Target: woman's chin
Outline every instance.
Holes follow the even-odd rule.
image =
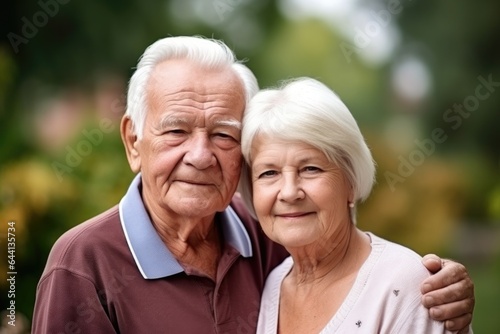
[[[313,238],[312,236],[308,237],[307,237],[303,235],[292,235],[290,236],[281,236],[275,240],[274,241],[282,245],[286,248],[290,248],[290,249],[307,247],[311,245],[317,244],[321,244],[317,237]]]

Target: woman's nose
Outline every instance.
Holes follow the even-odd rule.
[[[306,196],[300,184],[300,181],[297,174],[294,172],[284,172],[282,175],[282,179],[281,188],[278,195],[278,199],[282,201],[291,202],[302,199]]]

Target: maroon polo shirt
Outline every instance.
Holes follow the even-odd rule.
[[[110,333],[255,333],[261,293],[268,273],[288,255],[284,249],[270,241],[262,232],[257,222],[252,219],[244,207],[242,202],[236,195],[231,204],[232,212],[236,214],[240,227],[245,231],[246,235],[242,240],[249,240],[246,250],[232,240],[227,226],[222,228],[225,240],[215,282],[205,277],[175,269],[175,263],[161,262],[156,265],[149,258],[159,259],[164,255],[156,253],[155,238],[140,238],[141,233],[122,227],[124,210],[117,206],[73,228],[60,237],[52,249],[38,286],[31,333],[78,333],[87,334]],[[215,224],[234,224],[234,220],[229,221],[221,214],[217,214]],[[140,252],[135,244],[145,248]]]

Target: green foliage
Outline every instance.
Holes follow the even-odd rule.
[[[16,221],[16,257],[18,276],[17,284],[19,292],[16,299],[18,309],[30,318],[34,302],[34,294],[37,281],[41,274],[50,249],[57,238],[67,230],[118,203],[126,190],[133,176],[128,166],[116,125],[115,131],[106,134],[101,143],[93,147],[91,154],[83,156],[79,166],[71,167],[65,162],[68,155],[66,149],[55,156],[34,156],[5,165],[0,171],[0,199],[0,218],[2,222]],[[70,172],[61,174],[53,168],[54,161],[66,166]],[[5,262],[1,261],[0,266],[2,276],[1,287],[5,289]],[[76,148],[79,143],[87,139],[81,136],[67,146]],[[2,256],[6,259],[5,249],[2,249]],[[88,124],[87,128],[95,128],[95,125]],[[2,294],[2,304],[7,294]]]

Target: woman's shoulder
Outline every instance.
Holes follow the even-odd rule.
[[[395,259],[404,259],[411,263],[415,263],[419,264],[423,266],[421,262],[422,256],[415,251],[403,245],[387,240],[367,231],[367,233],[371,240],[371,245],[374,250],[380,248],[381,251],[383,251],[384,257],[383,258],[388,261]]]
[[[372,233],[367,233],[371,239],[372,253],[375,262],[374,264],[373,270],[377,273],[383,274],[383,276],[386,281],[391,277],[395,280],[402,282],[413,283],[411,282],[418,283],[417,286],[426,278],[431,275],[422,263],[422,257],[415,251],[407,247],[387,240],[377,236]]]
[[[445,333],[442,323],[435,322],[428,316],[428,311],[421,303],[421,297],[420,286],[424,279],[431,275],[421,261],[422,257],[411,249],[402,245],[386,240],[371,233],[367,233],[371,240],[372,251],[360,274],[363,278],[360,282],[362,286],[362,292],[356,304],[355,314],[360,318],[359,322],[367,326],[373,325],[377,332],[389,333],[410,333],[421,332]],[[367,312],[377,310],[384,313],[384,318],[372,319]]]

